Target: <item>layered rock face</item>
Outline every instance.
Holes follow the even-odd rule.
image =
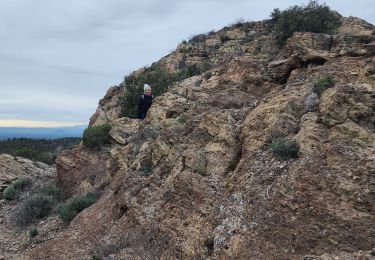
[[[375,27],[357,18],[346,18],[337,35],[294,33],[284,48],[279,50],[265,23],[252,23],[239,28],[230,28],[211,35],[194,47],[206,46],[195,56],[189,57],[189,62],[201,62],[200,56],[214,61],[217,65],[207,74],[192,77],[170,86],[168,92],[157,98],[144,121],[119,117],[117,99],[126,89],[124,85],[110,90],[98,108],[114,107],[93,116],[91,124],[109,123],[114,125],[110,133],[114,142],[100,151],[92,152],[81,146],[60,156],[57,167],[59,179],[70,195],[90,190],[102,191],[99,201],[79,214],[57,238],[45,242],[26,252],[30,259],[87,259],[95,255],[109,259],[222,259],[369,259],[374,257],[375,234],[375,65],[374,60]],[[300,149],[298,158],[284,161],[276,158],[271,152],[270,143],[276,137],[287,137],[297,141]],[[313,93],[313,83],[326,74],[333,76],[335,84],[319,97]],[[178,62],[184,44],[174,53],[160,60],[174,70],[173,62]],[[226,41],[220,42],[224,32]],[[213,45],[217,51],[210,51]]]
[[[0,154],[0,192],[2,192],[10,183],[18,178],[23,177],[41,178],[54,175],[55,169],[41,162],[34,162],[28,159],[20,157],[16,157],[6,154]]]

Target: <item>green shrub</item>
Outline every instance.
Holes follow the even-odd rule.
[[[244,18],[240,18],[238,19],[230,25],[230,26],[234,27],[239,28],[243,27],[245,23],[246,22]]]
[[[19,209],[16,213],[16,223],[21,226],[29,224],[47,216],[51,210],[54,204],[54,199],[50,196],[36,194],[26,199],[21,205]]]
[[[37,228],[34,227],[29,230],[29,235],[30,237],[34,237],[38,235],[39,233]]]
[[[56,157],[57,157],[56,153],[50,152],[43,152],[39,154],[38,154],[36,158],[37,161],[43,162],[47,164],[54,164],[55,162]]]
[[[60,217],[64,222],[68,223],[77,215],[83,210],[91,205],[96,202],[98,196],[94,193],[90,192],[86,194],[81,196],[74,197],[68,200],[65,204],[61,205],[58,209],[58,213]]]
[[[15,188],[11,185],[7,187],[3,192],[3,197],[7,200],[12,200],[16,198],[17,194],[17,192]]]
[[[208,171],[207,166],[206,164],[200,163],[196,168],[196,170],[199,174],[203,176],[207,176],[208,175]]]
[[[332,77],[333,76],[327,75],[321,78],[316,82],[314,84],[313,88],[313,92],[317,94],[320,98],[322,94],[326,89],[327,89],[334,86],[334,82]]]
[[[199,34],[197,35],[191,36],[189,40],[189,42],[197,43],[202,42],[204,42],[206,39],[206,35],[204,34]]]
[[[229,40],[229,38],[226,34],[225,32],[221,32],[219,35],[219,40],[220,38],[221,43],[223,43]]]
[[[206,34],[209,36],[214,35],[216,33],[215,30],[211,30]]]
[[[284,160],[286,160],[290,158],[297,158],[298,156],[299,147],[298,143],[294,140],[290,140],[286,138],[274,138],[272,141],[271,145],[271,149],[274,155]]]
[[[42,152],[35,149],[31,147],[24,147],[14,151],[14,156],[19,156],[33,160],[39,161],[43,162],[47,164],[53,164],[55,161],[56,157],[56,153],[55,153],[48,151]]]
[[[105,125],[93,126],[86,128],[83,134],[83,143],[88,147],[92,149],[95,148],[99,148],[104,145],[109,143],[110,142],[109,131],[111,130],[111,126],[108,124],[103,124]]]
[[[23,147],[18,149],[14,152],[14,156],[18,156],[26,158],[35,158],[37,155],[36,151],[33,148],[29,147]]]
[[[198,73],[200,74],[205,72],[212,68],[212,65],[206,60],[204,61],[203,61],[199,68]]]
[[[31,186],[32,182],[30,178],[21,178],[17,180],[12,184],[16,190],[22,190],[26,188],[27,187]]]
[[[31,179],[27,178],[21,178],[15,181],[5,189],[3,193],[3,197],[8,200],[12,200],[16,198],[21,191],[28,187],[32,185],[32,183]]]
[[[61,189],[56,186],[57,185],[51,184],[49,184],[41,188],[41,193],[47,195],[47,196],[51,196],[54,200],[59,201],[61,201],[62,197],[62,193]]]
[[[177,81],[181,81],[187,78],[205,73],[207,71],[212,68],[212,65],[207,59],[200,64],[199,65],[195,64],[194,65],[186,66],[180,69],[179,72],[172,74],[172,77],[173,81],[171,82]]]
[[[320,5],[318,1],[312,0],[305,6],[299,6],[295,5],[283,11],[276,9],[272,12],[271,16],[278,39],[280,44],[285,43],[288,38],[293,35],[294,32],[304,32],[327,33],[331,33],[338,28],[341,23],[339,18],[337,14],[324,4]]]
[[[62,138],[50,140],[51,139],[38,139],[20,138],[16,138],[0,141],[0,153],[6,153],[15,156],[19,156],[33,160],[40,161],[49,164],[53,164],[58,153],[66,149],[71,149],[81,141],[81,138],[75,138],[72,137],[68,138]]]
[[[182,114],[177,118],[177,122],[181,124],[185,124],[187,122],[188,118],[188,116],[184,113]]]

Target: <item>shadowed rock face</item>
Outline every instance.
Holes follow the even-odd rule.
[[[80,194],[92,190],[93,184],[104,185],[108,180],[109,172],[107,168],[107,161],[109,157],[108,152],[102,151],[94,151],[87,149],[81,145],[69,151],[63,151],[56,161],[56,168],[58,173],[57,180],[59,186],[63,187],[64,193],[66,197],[70,197],[76,194]]]
[[[92,152],[81,146],[60,156],[57,167],[59,181],[69,191],[67,195],[95,189],[103,191],[99,201],[79,214],[57,238],[43,243],[28,251],[27,255],[33,259],[57,259],[63,256],[70,259],[86,259],[93,255],[110,256],[116,259],[144,259],[149,256],[165,259],[287,259],[295,258],[320,259],[370,257],[375,243],[374,203],[375,199],[375,94],[373,53],[369,51],[369,43],[375,42],[374,27],[356,18],[347,18],[337,35],[296,33],[277,54],[265,48],[251,48],[260,41],[272,42],[272,35],[266,35],[265,23],[252,23],[235,30],[227,29],[228,42],[219,43],[213,34],[195,47],[218,45],[215,50],[205,49],[206,55],[218,65],[210,71],[212,77],[196,76],[170,86],[168,92],[156,98],[144,122],[107,115],[114,110],[106,110],[106,121],[100,115],[92,118],[91,125],[109,121],[113,126],[111,133],[114,143],[100,151]],[[282,161],[272,155],[270,143],[274,137],[287,137],[296,140],[300,147],[299,158]],[[320,98],[311,95],[314,81],[327,74],[333,77],[335,86],[326,90]],[[177,51],[159,61],[173,68],[173,57],[180,57],[181,51]],[[117,94],[112,90],[98,107],[103,107],[112,103]],[[219,62],[225,53],[229,55],[226,63]],[[240,48],[244,53],[232,51]],[[351,43],[345,41],[350,36]]]

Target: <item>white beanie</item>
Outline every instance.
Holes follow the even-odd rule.
[[[151,90],[151,88],[148,84],[144,84],[144,91],[145,91],[149,89]]]

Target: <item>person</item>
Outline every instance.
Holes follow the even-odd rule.
[[[151,107],[153,98],[154,98],[151,92],[151,88],[148,84],[144,84],[144,94],[140,97],[138,105],[138,119],[139,119],[143,120],[146,116],[147,112],[149,109]]]

